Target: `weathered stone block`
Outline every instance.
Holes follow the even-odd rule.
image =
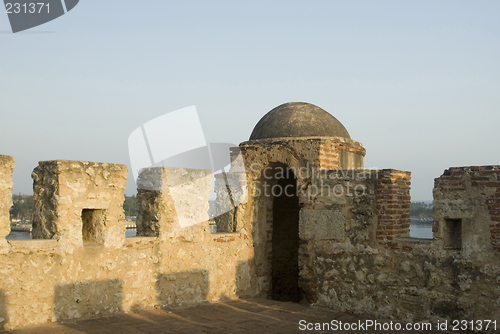
[[[220,173],[215,175],[215,192],[217,196],[215,204],[215,215],[214,219],[217,225],[217,232],[235,232],[237,229],[237,223],[238,217],[244,213],[242,211],[244,206],[239,204],[246,203],[248,192],[245,173],[239,173],[232,172],[228,173]]]
[[[9,212],[12,205],[12,191],[13,187],[12,176],[13,170],[15,166],[13,157],[4,155],[0,155],[0,247],[7,246],[5,239],[6,236],[10,234],[10,214]]]
[[[58,285],[54,288],[54,312],[58,321],[63,321],[76,318],[86,318],[98,316],[109,316],[115,313],[122,311],[123,297],[122,287],[123,283],[119,280],[115,279],[110,280],[78,282]]]
[[[137,199],[138,203],[137,235],[144,236],[157,236],[163,232],[170,232],[175,229],[187,227],[208,221],[209,197],[211,186],[211,170],[161,167],[150,167],[141,170],[137,181],[138,191]]]
[[[299,238],[307,240],[319,239],[320,240],[335,240],[340,241],[345,238],[345,213],[341,210],[307,210],[301,209],[299,216]]]
[[[44,239],[59,239],[59,246],[71,252],[74,247],[81,246],[83,240],[92,241],[107,246],[120,247],[124,241],[124,214],[123,210],[124,194],[127,178],[127,169],[126,165],[76,161],[57,160],[40,162],[33,172],[35,209],[33,220],[33,238]]]
[[[500,166],[473,166],[471,167],[453,167],[445,171],[441,177],[436,178],[433,191],[434,199],[434,218],[435,226],[433,230],[436,243],[445,248],[452,248],[461,252],[462,256],[468,256],[486,251],[499,250],[496,244],[497,235],[496,220],[497,211],[495,206],[497,189],[498,171],[500,171]]]

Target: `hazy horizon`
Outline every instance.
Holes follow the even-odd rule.
[[[238,143],[248,140],[254,126],[268,111],[285,102],[300,101],[312,103],[326,110],[343,123],[353,139],[362,143],[366,150],[365,168],[393,168],[412,172],[412,202],[432,200],[433,181],[449,167],[500,164],[497,134],[500,99],[500,22],[497,17],[500,10],[500,2],[432,1],[406,2],[396,1],[316,2],[296,1],[255,2],[248,3],[225,1],[179,3],[156,1],[138,6],[138,2],[84,0],[64,16],[23,33],[11,34],[7,14],[0,14],[0,114],[2,118],[0,136],[0,153],[16,158],[13,193],[32,194],[31,172],[39,161],[62,159],[129,164],[127,140],[134,129],[163,114],[193,105],[197,108],[207,143]],[[126,195],[135,194],[135,185],[130,172]]]

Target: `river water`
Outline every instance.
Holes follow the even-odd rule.
[[[413,218],[411,218],[410,227],[410,237],[419,238],[431,239],[433,238],[432,227],[432,220],[421,220]]]
[[[12,231],[6,238],[8,240],[28,240],[32,238],[30,232],[16,232]],[[125,233],[125,236],[128,237],[132,237],[136,235],[136,230],[134,229],[127,229]]]
[[[432,231],[432,220],[423,221],[416,219],[412,218],[410,225],[410,236],[416,238],[422,238],[431,239],[433,238]],[[31,239],[31,233],[27,232],[11,232],[6,239],[9,240],[24,240]],[[127,229],[125,233],[126,237],[131,237],[136,235],[136,229]]]

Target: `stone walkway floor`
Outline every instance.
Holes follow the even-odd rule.
[[[263,334],[272,333],[367,333],[445,333],[444,331],[430,330],[413,331],[405,330],[398,331],[392,330],[376,330],[372,328],[365,330],[320,330],[305,330],[305,323],[301,326],[300,320],[310,323],[330,323],[334,320],[344,323],[365,323],[369,318],[353,314],[338,312],[327,309],[299,304],[260,299],[253,299],[249,300],[225,301],[212,304],[204,304],[182,308],[145,310],[134,313],[123,314],[113,317],[95,320],[87,320],[44,325],[5,333],[26,334],[79,334],[110,333],[114,334],[177,333],[244,333],[248,334],[255,333]]]

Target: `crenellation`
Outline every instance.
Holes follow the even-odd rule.
[[[33,171],[35,210],[33,221],[33,239],[55,239],[59,241],[59,246],[71,253],[75,247],[83,246],[83,241],[95,242],[110,247],[120,247],[124,240],[123,211],[124,191],[126,184],[128,170],[126,166],[113,164],[62,160],[42,161]]]
[[[208,222],[208,203],[207,199],[211,186],[210,181],[211,171],[181,168],[151,167],[140,170],[138,181],[138,193],[137,197],[138,203],[137,232],[138,236],[164,236],[177,229]]]
[[[9,246],[5,239],[10,233],[10,218],[9,211],[12,204],[12,191],[13,187],[12,176],[13,170],[15,166],[14,159],[13,157],[5,155],[0,155],[0,253],[3,253],[7,251]]]
[[[411,172],[393,169],[365,170],[363,164],[366,149],[353,140],[340,122],[320,108],[302,103],[290,103],[272,110],[291,115],[287,122],[279,122],[279,117],[270,125],[260,121],[250,140],[230,149],[231,171],[214,175],[216,199],[215,217],[208,216],[212,171],[183,168],[152,167],[141,170],[137,182],[137,237],[125,238],[123,205],[127,171],[125,165],[63,160],[40,162],[32,173],[35,205],[33,235],[36,240],[4,240],[8,232],[14,162],[12,157],[0,156],[0,250],[0,290],[6,305],[0,305],[0,329],[12,329],[50,322],[105,316],[134,310],[243,297],[261,297],[305,303],[402,322],[492,319],[500,320],[498,283],[500,270],[500,166],[451,167],[434,181],[433,240],[409,238]],[[302,120],[298,125],[289,120],[296,117]],[[218,233],[210,231],[215,221]]]

